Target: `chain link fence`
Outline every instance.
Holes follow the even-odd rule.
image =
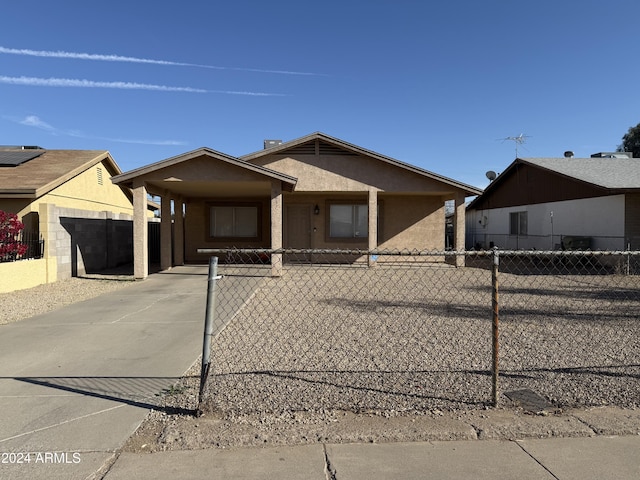
[[[200,408],[239,415],[243,413],[342,410],[357,412],[392,412],[477,408],[509,401],[509,391],[531,390],[558,407],[610,404],[632,407],[640,405],[640,252],[523,252],[519,251],[425,252],[334,250],[211,250],[219,261],[215,309],[212,313],[211,348]]]

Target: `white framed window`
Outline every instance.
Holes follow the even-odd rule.
[[[329,238],[368,238],[368,206],[365,204],[329,204]]]
[[[213,238],[232,238],[255,239],[260,237],[259,221],[260,209],[258,205],[210,205],[210,222],[209,235]]]
[[[521,212],[510,212],[510,235],[515,235],[524,236],[528,235],[528,229],[527,214],[526,210]]]

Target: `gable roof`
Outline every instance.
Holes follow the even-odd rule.
[[[468,209],[473,209],[497,192],[519,166],[527,166],[573,182],[577,182],[593,189],[601,191],[600,195],[608,195],[640,191],[640,159],[634,158],[569,158],[563,157],[555,158],[548,157],[544,158],[517,158],[492,182],[485,188],[484,193],[468,204]]]
[[[321,132],[316,132],[296,139],[279,144],[275,146],[248,154],[240,157],[244,161],[250,162],[265,156],[281,153],[285,153],[287,151],[318,140],[342,150],[357,155],[365,156],[403,169],[424,177],[441,182],[462,190],[468,195],[480,195],[483,191],[480,189],[418,167],[375,152],[327,135]]]
[[[110,174],[118,174],[122,172],[111,156],[108,151],[86,150],[51,150],[39,149],[40,154],[28,160],[13,166],[0,166],[0,197],[29,198],[37,198],[45,194],[86,170],[103,161],[111,171]],[[12,152],[12,149],[3,149],[3,152]]]
[[[515,160],[525,163],[597,186],[608,189],[640,189],[640,159],[626,158],[566,158],[532,158]]]
[[[198,149],[182,154],[114,176],[111,181],[115,184],[126,185],[132,188],[134,179],[184,162],[204,156],[219,160],[231,165],[239,167],[282,182],[283,190],[292,192],[298,179],[267,168],[249,163],[243,160],[206,147],[203,147]]]

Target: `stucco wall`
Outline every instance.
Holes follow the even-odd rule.
[[[420,195],[378,195],[378,202],[380,211],[378,243],[379,249],[444,250],[445,220],[443,197]],[[290,247],[287,243],[287,205],[308,205],[310,209],[310,227],[309,248],[318,249],[339,249],[343,248],[368,249],[367,239],[330,239],[328,233],[328,216],[329,205],[334,201],[350,201],[356,203],[367,203],[367,191],[354,194],[337,193],[329,194],[284,194],[284,248]],[[229,201],[228,197],[203,201],[191,200],[186,203],[185,226],[185,261],[189,263],[207,262],[208,255],[197,254],[197,248],[226,248],[230,247],[251,248],[270,248],[270,232],[269,203],[267,199],[261,200],[262,208],[262,241],[244,241],[233,244],[228,241],[211,241],[208,237],[208,202]],[[316,204],[319,208],[319,215],[312,214]],[[237,199],[240,201],[256,199]]]
[[[131,201],[120,187],[114,185],[110,179],[111,175],[103,161],[73,178],[42,197],[39,202],[46,203],[52,203],[62,207],[86,210],[105,211],[110,211],[117,214],[133,215],[133,207]],[[99,180],[98,169],[102,169],[102,181]]]
[[[471,248],[478,242],[482,248],[490,248],[490,242],[503,249],[531,249],[546,250],[559,248],[562,236],[585,236],[592,237],[592,250],[619,250],[624,248],[625,202],[624,194],[612,196],[565,201],[542,204],[471,211],[467,211],[467,247]],[[509,235],[510,227],[510,213],[527,211],[528,229],[528,236]],[[551,212],[553,212],[553,225],[551,219]],[[551,235],[553,229],[553,241]]]
[[[43,259],[25,260],[0,263],[0,293],[5,293],[34,287],[43,284],[48,283],[47,266],[47,259]]]
[[[447,186],[443,183],[375,159],[354,155],[347,156],[337,155],[298,155],[294,158],[287,156],[271,155],[252,162],[297,178],[296,192],[343,191],[366,191],[371,185],[380,191],[393,192],[421,192],[437,194],[448,192],[453,192],[453,188]]]

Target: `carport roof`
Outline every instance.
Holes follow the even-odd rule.
[[[278,180],[282,182],[282,189],[289,192],[293,191],[297,182],[297,178],[261,166],[250,163],[240,159],[206,147],[204,147],[176,156],[114,176],[112,180],[114,184],[132,187],[135,179],[142,178],[148,174],[198,158],[205,156],[228,163],[229,164],[264,176],[270,179]]]

